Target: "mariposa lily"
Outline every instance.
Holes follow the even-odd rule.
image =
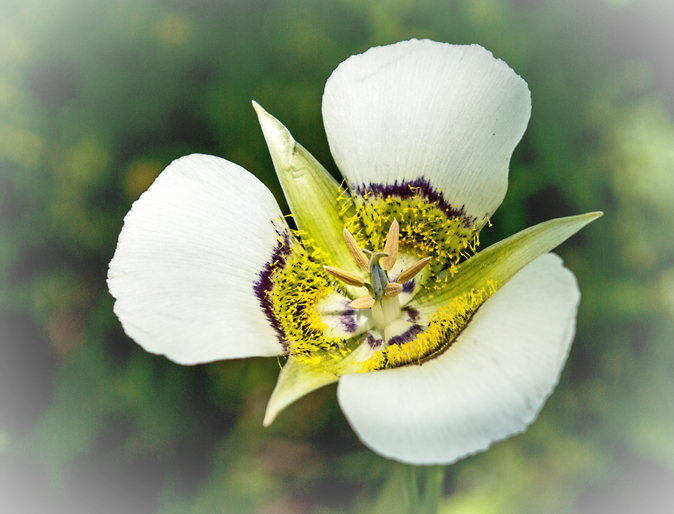
[[[287,356],[263,420],[267,426],[289,403],[322,386],[339,380],[337,395],[340,406],[361,441],[380,455],[413,464],[447,464],[521,431],[533,421],[557,383],[572,342],[580,293],[574,276],[551,250],[601,214],[595,213],[552,220],[530,228],[478,252],[479,234],[506,194],[510,156],[525,131],[530,115],[530,94],[526,83],[509,67],[480,46],[457,46],[425,40],[413,40],[371,49],[340,64],[326,84],[322,109],[328,143],[346,185],[341,185],[294,139],[282,124],[254,103],[271,156],[295,223],[291,230],[270,191],[254,176],[234,163],[208,155],[191,155],[171,162],[127,214],[107,279],[117,314],[127,334],[146,350],[184,365],[255,356]]]

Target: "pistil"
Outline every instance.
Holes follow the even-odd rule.
[[[381,306],[383,317],[383,322],[382,326],[378,327],[375,325],[377,329],[382,330],[401,317],[401,310],[398,296],[388,297],[384,296],[379,303]]]
[[[378,262],[374,262],[374,263],[371,267],[371,283],[374,294],[374,296],[377,301],[381,301],[384,295],[386,286],[388,285],[389,281],[386,273]]]

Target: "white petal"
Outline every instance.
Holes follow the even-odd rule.
[[[500,204],[506,192],[509,160],[527,125],[531,109],[530,95],[526,83],[502,61],[480,46],[452,45],[425,40],[413,40],[371,49],[348,59],[335,70],[326,84],[323,100],[324,123],[334,159],[352,189],[359,190],[372,183],[390,185],[423,178],[444,196],[446,202],[457,207],[465,206],[466,213],[480,222],[485,215],[491,215]]]
[[[524,430],[535,418],[557,383],[575,332],[575,319],[580,295],[574,275],[561,265],[561,260],[555,254],[547,254],[530,263],[481,306],[463,333],[447,351],[421,365],[343,376],[339,384],[338,397],[343,412],[362,441],[376,452],[386,457],[414,464],[448,464],[460,458],[486,449],[494,442]]]
[[[279,355],[283,350],[254,290],[255,285],[279,243],[277,230],[283,230],[286,224],[275,221],[282,215],[273,195],[257,178],[239,166],[220,158],[197,154],[177,159],[167,167],[127,214],[114,257],[110,264],[108,282],[111,294],[116,298],[115,311],[128,335],[149,352],[164,355],[178,363],[189,364],[241,357]]]

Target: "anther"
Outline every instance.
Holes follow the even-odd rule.
[[[392,297],[396,296],[401,293],[403,288],[402,284],[400,284],[396,282],[391,282],[386,285],[385,290],[385,295],[388,297]]]
[[[405,270],[397,277],[395,282],[402,284],[408,281],[418,274],[430,261],[432,257],[425,257],[414,264]]]
[[[375,302],[375,300],[372,296],[368,295],[363,296],[358,298],[349,303],[349,307],[356,309],[365,309],[369,308],[373,306]]]
[[[365,284],[364,280],[360,277],[352,273],[336,268],[324,265],[323,267],[326,272],[345,283],[352,286],[361,287]]]
[[[384,251],[389,254],[382,261],[382,266],[386,271],[390,271],[395,263],[397,258],[399,235],[399,225],[396,219],[394,219],[390,227],[387,238]]]
[[[352,234],[348,230],[346,227],[343,230],[343,235],[349,249],[354,259],[359,266],[363,271],[368,272],[368,261]]]

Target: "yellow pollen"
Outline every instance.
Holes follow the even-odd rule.
[[[280,326],[290,356],[307,363],[319,363],[327,353],[346,352],[345,341],[338,338],[325,337],[324,332],[329,328],[320,318],[315,309],[317,302],[324,296],[334,290],[334,280],[327,274],[314,256],[324,256],[313,246],[313,241],[304,236],[302,244],[294,244],[283,265],[277,261],[271,265],[273,270],[271,280],[273,288],[265,294],[271,297],[272,308],[277,322]],[[310,255],[307,247],[313,249]]]
[[[497,281],[489,281],[487,287],[472,290],[464,295],[455,297],[449,304],[437,310],[431,317],[428,327],[411,341],[400,344],[393,344],[382,350],[376,351],[373,356],[360,364],[362,372],[391,368],[412,364],[420,364],[424,361],[435,356],[450,346],[466,325],[477,308],[499,289]]]
[[[382,330],[401,317],[405,307],[398,296],[403,290],[402,284],[414,278],[426,267],[425,272],[413,287],[418,302],[441,291],[458,271],[458,264],[476,252],[479,244],[479,226],[450,210],[446,212],[430,200],[426,189],[409,186],[413,196],[404,199],[395,195],[367,192],[361,196],[351,196],[347,191],[339,191],[340,215],[344,224],[343,236],[352,256],[362,271],[370,274],[371,283],[367,283],[360,275],[335,268],[331,256],[304,233],[293,231],[294,239],[289,245],[279,237],[280,246],[286,252],[271,264],[271,287],[264,292],[270,304],[276,327],[289,356],[305,363],[318,364],[326,358],[340,359],[358,339],[345,340],[324,335],[331,332],[316,310],[318,303],[328,295],[347,294],[341,282],[354,287],[367,287],[369,293],[349,302],[351,309],[372,309],[372,319],[377,330]],[[360,365],[366,371],[422,362],[441,352],[453,342],[475,311],[498,287],[490,282],[488,288],[473,290],[457,298],[431,316],[427,327],[411,341],[388,346]],[[419,260],[399,274],[395,282],[389,282],[388,275],[399,258],[409,261]]]
[[[398,251],[402,251],[419,257],[432,256],[433,260],[429,264],[429,275],[418,294],[431,294],[435,291],[443,289],[447,283],[458,271],[458,264],[476,253],[479,242],[479,230],[481,226],[459,215],[454,215],[441,209],[438,205],[428,200],[422,188],[408,185],[414,196],[403,199],[395,195],[366,192],[361,196],[351,196],[344,193],[338,197],[346,230],[353,238],[357,248],[382,248],[387,243],[395,221],[397,228]],[[389,262],[384,259],[381,266],[385,269]],[[385,247],[387,253],[392,254],[389,247]]]

